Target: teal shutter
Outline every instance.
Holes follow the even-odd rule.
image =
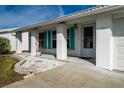
[[[51,49],[51,31],[48,31],[48,49]]]
[[[70,34],[70,48],[68,49],[73,50],[75,49],[75,28],[74,27],[70,27],[69,36]]]
[[[43,48],[46,49],[47,47],[47,31],[44,31],[46,32],[42,32],[44,33],[43,37],[44,41]]]

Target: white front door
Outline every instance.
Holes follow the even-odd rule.
[[[81,49],[81,53],[82,57],[91,58],[95,58],[96,53],[95,46],[95,26],[93,25],[86,25],[88,26],[84,26],[82,27],[82,31],[81,38],[82,36],[81,43],[82,41],[81,47],[82,45]]]

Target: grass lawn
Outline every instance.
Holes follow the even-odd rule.
[[[14,58],[12,58],[8,56],[4,57],[6,56],[2,57],[4,56],[0,57],[0,87],[2,87],[6,85],[10,84],[16,81],[22,80],[23,79],[23,75],[20,74],[14,71],[14,66],[16,63],[17,61],[18,63],[18,60]]]

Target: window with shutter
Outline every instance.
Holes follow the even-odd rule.
[[[74,27],[70,27],[67,31],[67,48],[71,49],[69,50],[74,50],[75,48],[75,28]]]

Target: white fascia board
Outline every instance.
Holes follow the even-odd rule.
[[[8,28],[6,29],[0,29],[0,33],[9,33],[14,30],[18,29],[20,28]]]

